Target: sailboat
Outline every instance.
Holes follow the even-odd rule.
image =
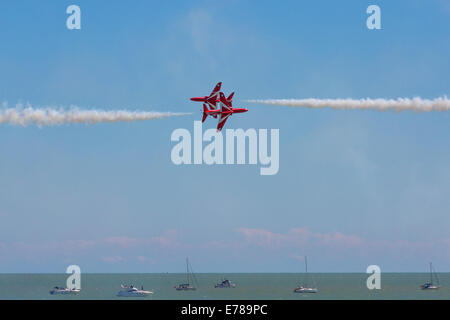
[[[432,264],[430,261],[430,281],[422,285],[421,284],[421,289],[424,290],[435,290],[440,288],[439,281],[439,280],[436,273],[434,272],[433,274],[433,270]],[[434,273],[434,277],[436,281],[436,284],[433,283],[433,275]]]
[[[294,292],[297,293],[317,293],[318,291],[316,287],[315,286],[311,287],[309,287],[307,283],[308,277],[307,259],[306,255],[304,258],[305,262],[305,280],[304,284],[300,285],[294,289]]]
[[[192,279],[197,285],[198,286],[197,280],[196,280],[195,276],[192,271],[192,267],[190,267],[189,261],[187,257],[186,260],[186,270],[187,282],[179,285],[174,287],[178,291],[193,291],[197,288],[192,285],[190,280]]]

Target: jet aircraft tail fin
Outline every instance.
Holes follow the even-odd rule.
[[[202,123],[205,121],[208,115],[207,113],[208,109],[206,105],[207,104],[203,104],[203,112]]]

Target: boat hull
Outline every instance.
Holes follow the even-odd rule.
[[[224,285],[219,284],[215,285],[215,288],[234,288],[237,286],[234,284],[228,285]]]
[[[316,293],[319,291],[315,288],[296,288],[295,290],[294,288],[294,293]]]
[[[185,288],[181,288],[177,287],[176,290],[179,291],[194,291],[197,289],[193,287]]]
[[[55,295],[76,295],[82,290],[75,289],[73,290],[52,290],[51,289],[50,294]]]
[[[116,295],[119,297],[146,297],[152,294],[154,293],[150,291],[145,291],[129,292],[125,292],[121,291]]]
[[[441,287],[437,286],[425,286],[427,287],[422,286],[421,289],[424,290],[437,290]]]

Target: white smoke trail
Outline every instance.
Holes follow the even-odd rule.
[[[25,107],[18,105],[14,108],[10,108],[4,103],[2,108],[0,108],[0,124],[6,123],[16,125],[26,126],[30,125],[45,126],[54,126],[73,123],[83,123],[87,124],[121,122],[130,122],[140,120],[151,120],[171,117],[176,116],[190,115],[191,113],[152,112],[144,111],[136,111],[118,110],[114,111],[96,110],[85,110],[73,107],[67,110],[47,107],[45,108],[34,108],[29,104]]]
[[[246,102],[295,107],[318,108],[349,109],[351,110],[356,109],[384,111],[392,110],[400,112],[408,110],[416,112],[446,111],[450,111],[450,100],[446,97],[441,97],[430,100],[417,97],[413,98],[381,99],[316,99],[312,98],[308,99],[278,99],[256,100],[246,100]]]

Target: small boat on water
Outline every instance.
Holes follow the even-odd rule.
[[[196,278],[193,272],[192,271],[192,267],[190,266],[188,258],[186,258],[186,270],[187,282],[174,287],[177,291],[195,291],[196,289],[197,288],[190,283],[193,283],[194,283],[198,285]],[[191,282],[191,278],[193,281]]]
[[[294,289],[295,294],[296,293],[316,293],[318,292],[317,288],[312,288],[300,286]]]
[[[50,294],[55,295],[59,295],[57,294],[64,295],[75,295],[79,293],[82,290],[73,288],[73,289],[58,287],[59,286],[55,286],[50,292]]]
[[[214,287],[217,288],[235,288],[236,286],[236,284],[231,282],[230,280],[224,279],[223,279],[221,283],[216,284]]]
[[[154,293],[153,292],[144,290],[143,286],[142,285],[141,289],[138,289],[132,285],[128,286],[121,285],[122,290],[118,292],[117,296],[120,297],[145,297],[150,295]]]
[[[314,286],[308,286],[308,273],[307,262],[307,258],[306,256],[304,257],[305,263],[305,279],[303,284],[301,285],[300,285],[294,289],[294,293],[317,293],[318,291],[316,287]]]
[[[423,290],[436,290],[440,288],[439,281],[439,280],[436,273],[434,272],[433,271],[432,263],[430,261],[430,281],[420,286],[422,287],[419,287]],[[436,280],[434,284],[433,281],[433,276],[434,274],[434,279]]]
[[[194,291],[197,289],[188,283],[186,284],[180,284],[174,288],[178,291]]]

